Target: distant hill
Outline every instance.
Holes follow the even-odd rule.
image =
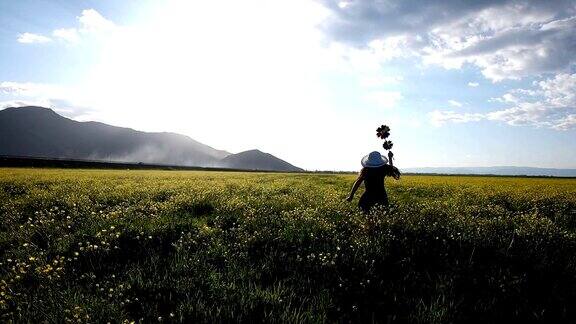
[[[299,171],[303,171],[303,169],[294,166],[287,162],[267,153],[262,152],[258,150],[251,150],[227,156],[220,161],[220,166],[228,168],[253,169],[258,170],[274,170]]]
[[[547,168],[525,167],[503,166],[498,166],[496,167],[434,167],[412,168],[408,168],[402,169],[403,172],[414,173],[446,174],[466,174],[489,175],[511,175],[542,176],[569,177],[576,177],[576,169],[563,169]]]
[[[245,163],[243,158],[234,159],[235,154],[213,148],[180,134],[143,132],[128,128],[117,127],[97,122],[78,122],[59,115],[50,109],[39,107],[21,107],[19,108],[8,108],[0,111],[0,155],[42,157],[98,160],[103,161],[136,162],[191,166],[213,167],[225,164],[231,168],[248,169],[263,169],[275,171],[292,171],[295,167],[268,154],[262,154],[251,160],[253,164]],[[238,161],[243,166],[236,166],[234,161]],[[278,168],[268,168],[275,165]],[[279,160],[286,164],[278,163]]]

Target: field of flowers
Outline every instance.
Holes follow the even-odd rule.
[[[576,179],[433,176],[403,176],[400,181],[387,182],[392,208],[388,211],[380,210],[366,216],[345,200],[355,175],[246,173],[178,171],[134,171],[31,169],[0,169],[0,322],[211,322],[408,322],[412,323],[561,322],[576,322]]]

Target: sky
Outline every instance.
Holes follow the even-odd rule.
[[[234,153],[256,148],[309,170],[359,170],[361,157],[373,150],[384,152],[374,130],[383,123],[389,125],[397,167],[510,166],[576,168],[576,1],[447,0],[443,1],[329,0],[223,0],[201,1],[177,0],[0,0],[0,108],[34,105],[50,107],[62,115],[80,121],[94,120],[139,130],[179,132],[212,147]]]

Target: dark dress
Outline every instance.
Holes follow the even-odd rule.
[[[371,168],[367,167],[363,168],[361,172],[363,176],[365,187],[365,191],[359,201],[359,206],[363,211],[364,213],[368,213],[370,209],[375,205],[381,205],[388,208],[388,199],[384,184],[385,176],[393,176],[394,172],[398,172],[396,168],[387,164],[380,167]]]

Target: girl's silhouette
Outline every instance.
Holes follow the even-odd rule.
[[[363,211],[364,213],[368,213],[373,206],[378,205],[388,207],[388,199],[384,184],[385,176],[391,176],[396,179],[400,179],[400,173],[398,169],[392,165],[393,154],[390,150],[388,154],[389,158],[383,157],[378,151],[374,151],[362,158],[361,163],[363,167],[358,178],[357,178],[347,199],[348,201],[352,201],[354,195],[363,181],[365,185],[365,191],[359,201],[359,206]]]

